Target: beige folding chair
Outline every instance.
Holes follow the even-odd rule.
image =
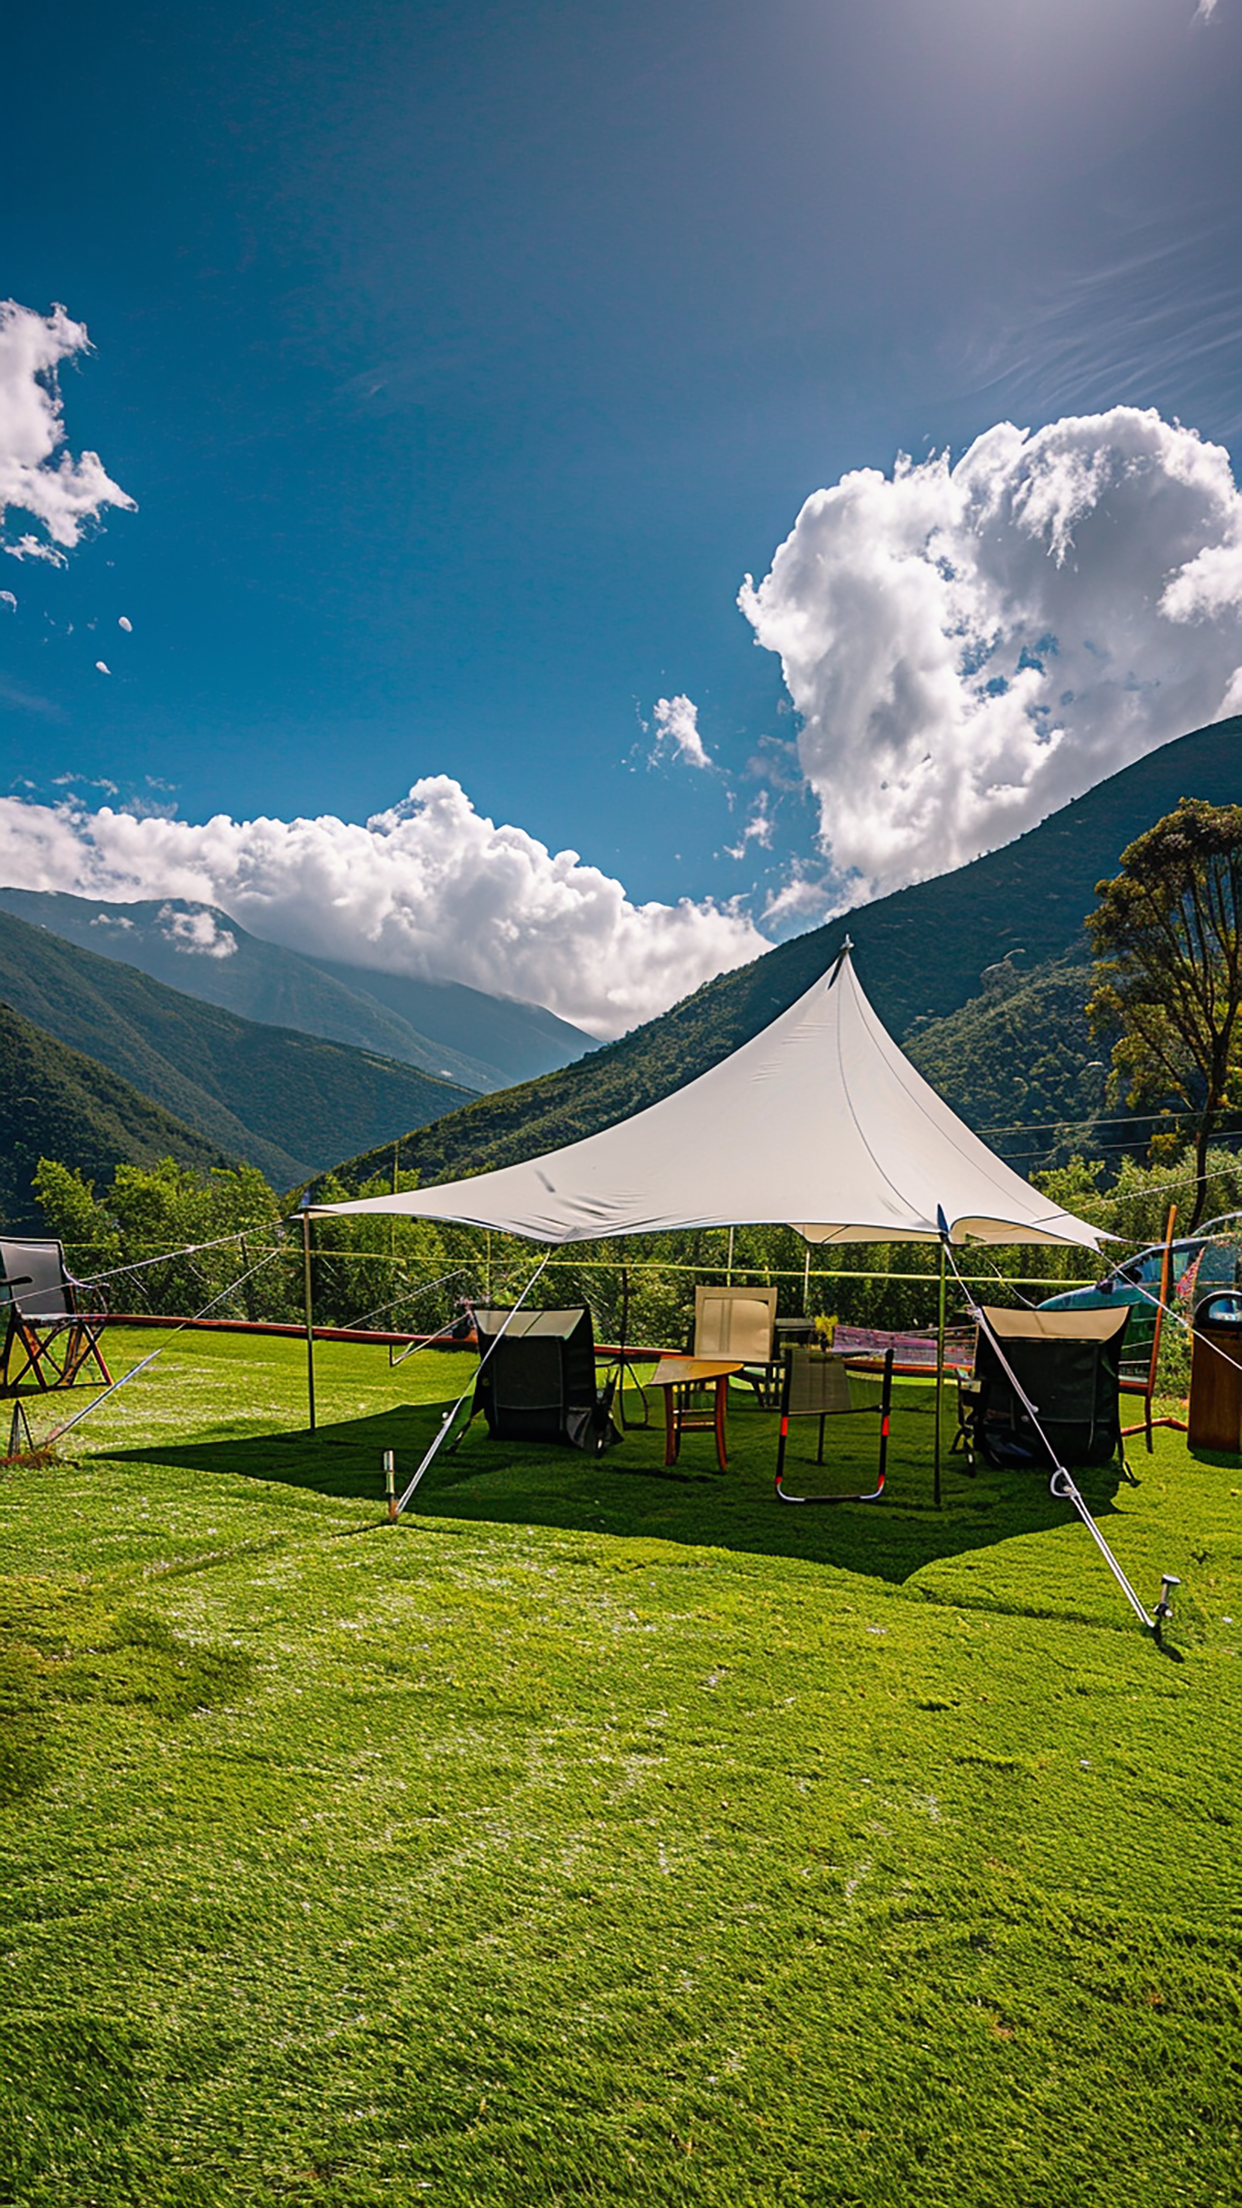
[[[780,1365],[774,1356],[777,1292],[773,1287],[695,1285],[695,1320],[692,1356],[705,1359],[740,1359],[743,1363],[743,1377],[750,1383],[762,1408],[775,1409],[779,1399]]]

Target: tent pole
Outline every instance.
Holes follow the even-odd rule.
[[[732,1286],[733,1278],[734,1256],[734,1244],[735,1228],[731,1225],[728,1229],[728,1246],[727,1261],[726,1284]]]
[[[935,1411],[934,1464],[934,1504],[938,1510],[941,1506],[942,1407],[945,1363],[946,1270],[946,1249],[943,1237],[940,1242],[939,1263],[937,1340],[937,1365]]]
[[[311,1435],[316,1431],[314,1352],[310,1226],[308,1199],[304,1198],[302,1212],[303,1266],[304,1308],[307,1354],[308,1425]]]
[[[808,1241],[806,1248],[804,1270],[803,1299],[803,1318],[809,1317],[811,1249]]]

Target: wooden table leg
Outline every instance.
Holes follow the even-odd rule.
[[[716,1379],[715,1424],[715,1434],[718,1465],[722,1472],[727,1470],[726,1435],[725,1423],[728,1379],[727,1375],[722,1375]]]
[[[665,1423],[666,1427],[665,1466],[670,1467],[677,1463],[679,1443],[675,1403],[676,1388],[672,1385],[665,1385],[662,1390],[665,1401]]]

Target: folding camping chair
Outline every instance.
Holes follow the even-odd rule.
[[[992,1467],[1053,1469],[1055,1460],[1067,1465],[1103,1465],[1116,1458],[1128,1479],[1120,1419],[1120,1361],[1130,1308],[1122,1307],[1055,1311],[982,1307],[973,1376],[959,1387],[959,1431],[953,1446],[964,1448],[971,1471],[979,1455]],[[1038,1413],[1039,1427],[1033,1423],[1007,1366]]]
[[[100,1343],[107,1311],[84,1307],[85,1287],[66,1271],[62,1243],[0,1237],[0,1298],[7,1307],[7,1324],[0,1366],[0,1394],[15,1394],[24,1380],[43,1392],[72,1386],[92,1361],[105,1386],[112,1383]],[[93,1288],[90,1300],[97,1305],[103,1300]]]
[[[481,1362],[471,1412],[460,1439],[481,1409],[492,1437],[573,1446],[598,1456],[621,1438],[610,1414],[617,1381],[612,1377],[602,1390],[597,1386],[593,1324],[586,1306],[552,1310],[475,1309],[474,1318]]]
[[[878,1501],[884,1492],[890,1423],[894,1351],[891,1346],[884,1355],[879,1403],[854,1401],[850,1377],[842,1357],[830,1350],[791,1344],[785,1352],[775,1487],[777,1499],[788,1503]],[[829,1416],[879,1414],[879,1457],[876,1487],[869,1492],[810,1496],[787,1494],[783,1482],[790,1419],[815,1415],[818,1419],[817,1464],[822,1466],[826,1423]]]
[[[690,1354],[697,1359],[742,1360],[742,1378],[750,1384],[762,1409],[775,1409],[779,1396],[781,1366],[774,1353],[776,1325],[777,1289],[770,1287],[696,1285],[694,1334]]]

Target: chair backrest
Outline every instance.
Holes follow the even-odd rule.
[[[65,1269],[63,1247],[59,1241],[0,1238],[0,1266],[3,1272],[0,1294],[5,1304],[11,1304],[21,1318],[29,1320],[57,1320],[76,1315],[76,1307]]]
[[[1007,1426],[1017,1448],[1042,1462],[1046,1454],[1015,1391],[1006,1365],[1038,1410],[1041,1427],[1066,1463],[1106,1463],[1120,1445],[1119,1367],[1130,1310],[1125,1306],[1062,1311],[984,1308],[976,1358],[976,1376],[985,1384],[980,1426],[984,1453],[988,1454],[988,1428],[995,1438]]]
[[[801,1345],[790,1345],[785,1352],[788,1366],[786,1399],[782,1406],[789,1416],[830,1414],[849,1411],[853,1408],[844,1360],[830,1351]]]
[[[492,1432],[508,1438],[553,1441],[564,1439],[567,1415],[573,1406],[594,1407],[596,1399],[593,1330],[589,1309],[580,1306],[554,1310],[475,1309],[475,1323],[481,1362],[477,1393]]]
[[[772,1361],[778,1291],[774,1288],[697,1286],[695,1290],[695,1325],[692,1355],[701,1358],[739,1359],[767,1363]]]

